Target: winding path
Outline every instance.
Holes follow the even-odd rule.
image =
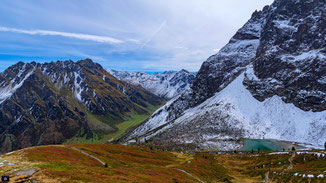
[[[293,169],[293,160],[296,155],[296,152],[293,152],[292,156],[289,158],[290,165],[288,165],[290,166],[286,169],[289,170]]]
[[[83,151],[74,147],[63,146],[66,148],[72,149],[77,151],[81,153],[94,159],[101,163],[103,165],[105,165],[105,162],[104,162],[98,158]]]
[[[173,168],[180,171],[188,175],[189,176],[190,176],[198,181],[202,183],[206,183],[205,182],[194,176],[184,170],[177,168]]]

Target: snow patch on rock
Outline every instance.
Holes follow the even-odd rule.
[[[24,84],[25,80],[31,76],[34,72],[34,68],[33,70],[26,74],[24,78],[22,78],[17,84],[17,78],[12,79],[9,83],[9,84],[4,87],[0,88],[0,104],[4,102],[6,100],[10,98],[16,91],[18,89]],[[18,75],[18,78],[20,78],[22,74],[25,70],[25,67],[23,67],[23,69],[19,71]]]

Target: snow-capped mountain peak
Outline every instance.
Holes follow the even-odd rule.
[[[195,78],[195,74],[193,74],[183,69],[184,70],[178,71],[166,71],[162,73],[155,73],[151,74],[143,72],[130,72],[124,71],[106,70],[114,76],[119,79],[133,84],[138,85],[151,92],[161,97],[166,99],[170,99],[189,89],[191,84]]]

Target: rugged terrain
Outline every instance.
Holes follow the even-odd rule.
[[[62,61],[47,63],[26,63],[20,62],[10,67],[0,74],[0,152],[4,152],[36,145],[55,144],[62,143],[71,138],[79,138],[89,139],[100,138],[101,135],[115,132],[119,129],[114,125],[131,119],[137,115],[149,115],[151,110],[162,103],[161,99],[140,87],[118,80],[110,74],[98,64],[89,59],[76,62],[70,61]]]
[[[162,73],[155,73],[151,74],[142,72],[130,72],[124,71],[108,70],[112,75],[119,79],[133,84],[138,85],[151,92],[165,99],[170,99],[176,96],[189,89],[196,75],[185,70],[178,71],[166,71]]]
[[[173,183],[178,182],[222,182],[244,183],[271,182],[325,182],[326,170],[326,155],[324,151],[311,151],[253,152],[193,152],[175,153],[151,149],[143,147],[115,145],[94,144],[90,145],[57,145],[32,147],[1,155],[0,158],[0,175],[8,175],[12,182],[42,182],[46,183],[65,182],[169,182]]]
[[[255,11],[250,20],[233,36],[228,44],[215,55],[211,56],[202,66],[195,79],[191,88],[169,102],[153,114],[148,121],[120,140],[125,142],[146,141],[153,143],[166,144],[170,146],[197,149],[237,149],[243,147],[242,138],[264,138],[294,141],[304,143],[310,143],[316,146],[322,146],[326,140],[325,83],[325,33],[325,26],[326,2],[318,0],[276,0],[272,5],[264,7],[262,11]]]

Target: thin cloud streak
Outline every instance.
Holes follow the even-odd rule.
[[[151,36],[141,47],[141,49],[142,49],[155,38],[156,35],[162,30],[165,25],[166,25],[167,21],[163,21],[165,22],[162,22],[160,26],[159,26],[157,30],[155,30]]]
[[[34,35],[53,36],[58,36],[74,38],[83,40],[92,41],[103,43],[115,44],[124,43],[124,41],[117,39],[111,37],[94,35],[86,34],[73,33],[63,32],[54,31],[46,30],[28,30],[12,28],[4,27],[0,27],[0,31],[5,32],[11,32],[25,34]]]

